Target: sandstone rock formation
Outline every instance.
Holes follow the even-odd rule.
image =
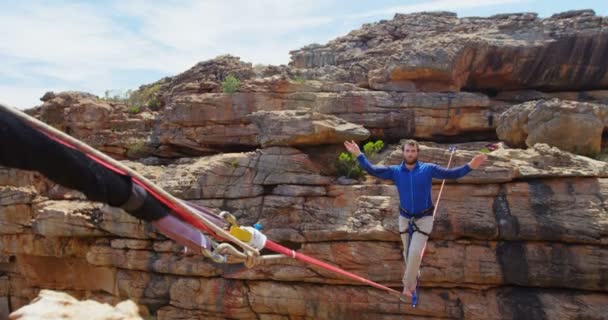
[[[9,318],[11,320],[63,319],[70,320],[84,319],[99,320],[139,320],[144,319],[138,315],[137,306],[131,301],[125,301],[120,303],[113,307],[107,304],[102,304],[93,300],[79,301],[65,293],[42,290],[36,299],[33,300],[31,305],[26,306],[11,314]]]
[[[148,223],[134,219],[121,210],[86,201],[81,194],[61,188],[37,174],[0,167],[0,317],[28,304],[40,294],[46,298],[13,314],[24,314],[52,295],[42,289],[60,290],[77,299],[88,299],[112,304],[129,299],[136,303],[141,315],[162,319],[446,319],[608,319],[608,163],[586,157],[601,151],[608,87],[606,56],[608,19],[579,10],[542,19],[531,13],[500,15],[487,18],[458,18],[452,13],[397,14],[394,19],[367,25],[325,45],[312,45],[293,52],[291,66],[255,66],[230,55],[202,62],[181,74],[157,81],[160,108],[131,111],[126,103],[105,101],[83,92],[47,93],[41,106],[28,112],[120,159],[174,195],[213,209],[230,211],[245,225],[260,223],[272,240],[399,290],[403,271],[402,250],[397,230],[397,193],[392,183],[367,176],[360,180],[340,179],[333,168],[343,140],[384,139],[387,146],[375,159],[383,165],[400,164],[399,142],[408,137],[423,140],[420,159],[446,166],[449,142],[458,147],[451,166],[463,165],[487,143],[499,137],[506,145],[490,154],[488,164],[463,178],[446,184],[422,267],[420,304],[416,309],[380,291],[290,259],[277,260],[249,270],[241,265],[219,265],[183,252],[181,247],[163,237]],[[230,74],[242,80],[236,93],[222,93],[221,83]],[[441,185],[435,180],[434,197]]]
[[[129,156],[140,157],[149,153],[153,150],[148,141],[157,112],[145,110],[136,113],[130,112],[127,104],[104,101],[93,95],[79,92],[65,92],[61,93],[47,93],[43,98],[44,103],[36,110],[40,119],[99,149],[113,156],[121,158]]]
[[[179,247],[154,232],[147,224],[134,220],[121,211],[80,207],[79,200],[36,200],[20,187],[4,187],[2,213],[18,206],[32,209],[33,225],[46,225],[6,232],[0,238],[4,254],[9,257],[5,269],[9,271],[8,288],[12,305],[17,306],[27,302],[41,288],[73,291],[74,297],[85,297],[88,291],[120,299],[130,298],[161,319],[186,317],[251,318],[274,315],[328,318],[361,315],[390,318],[400,315],[458,318],[478,318],[485,307],[490,306],[488,319],[514,318],[530,309],[536,314],[597,315],[605,311],[608,288],[602,278],[608,271],[604,262],[608,257],[608,214],[602,197],[608,175],[607,164],[538,144],[535,150],[500,149],[491,155],[489,166],[446,188],[422,271],[422,294],[426,303],[413,310],[389,296],[319,269],[288,260],[283,260],[249,270],[241,266],[217,266],[196,256],[183,256]],[[395,218],[396,190],[371,178],[362,184],[340,185],[331,177],[323,176],[307,156],[293,148],[273,147],[255,152],[218,155],[189,160],[165,167],[137,165],[140,170],[173,194],[213,208],[230,209],[245,224],[262,223],[269,237],[373,280],[399,287],[403,268]],[[424,160],[442,163],[448,158],[444,145],[423,146]],[[456,166],[468,160],[477,144],[462,144],[454,161]],[[393,145],[384,163],[396,163],[399,146]],[[7,217],[7,223],[23,226],[22,217]],[[49,223],[64,220],[71,216],[69,224]],[[578,309],[558,307],[574,303]],[[534,163],[548,164],[545,170]],[[72,237],[56,237],[61,232]],[[336,303],[323,303],[330,298]]]
[[[476,90],[549,89],[553,91],[595,89],[605,88],[608,84],[608,71],[605,66],[605,54],[608,43],[607,22],[590,9],[556,15],[543,19],[532,13],[502,14],[486,18],[474,17],[460,19],[452,12],[432,12],[416,14],[398,14],[391,20],[368,24],[324,45],[312,45],[292,52],[292,67],[310,69],[311,74],[323,74],[325,78],[360,84],[375,89],[393,91],[457,91],[461,89]]]
[[[592,156],[596,155],[601,151],[602,135],[608,123],[608,105],[568,101],[562,101],[555,98],[550,100],[529,101],[513,107],[501,114],[498,120],[497,133],[500,139],[513,146],[521,147],[532,146],[537,143],[546,143],[575,153]]]

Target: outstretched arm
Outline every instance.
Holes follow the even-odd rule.
[[[473,159],[468,163],[462,166],[455,168],[450,169],[439,166],[435,164],[432,164],[432,177],[440,179],[457,179],[464,176],[473,170],[478,168],[487,160],[487,156],[485,154],[481,154],[473,157]]]
[[[469,173],[472,169],[468,164],[458,167],[449,169],[444,167],[439,166],[435,164],[431,164],[432,172],[432,177],[439,179],[457,179],[464,176]]]
[[[393,180],[393,169],[388,166],[380,166],[372,165],[362,152],[360,150],[357,144],[353,141],[345,141],[344,144],[346,148],[352,155],[356,157],[359,164],[365,171],[374,176],[382,179],[386,179]]]

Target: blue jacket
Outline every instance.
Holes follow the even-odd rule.
[[[412,214],[418,213],[432,206],[433,204],[431,196],[432,178],[443,179],[456,179],[466,175],[472,170],[468,164],[452,169],[448,169],[435,164],[418,161],[416,165],[410,172],[403,161],[400,165],[384,166],[380,166],[372,165],[363,153],[357,157],[357,159],[361,167],[370,174],[376,177],[394,181],[398,191],[400,199],[400,206]],[[400,209],[400,214],[403,215]]]

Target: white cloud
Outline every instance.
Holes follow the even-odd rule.
[[[142,74],[174,74],[184,71],[199,61],[209,59],[221,54],[231,53],[253,63],[280,64],[289,62],[289,51],[313,42],[324,42],[338,35],[339,30],[350,29],[349,23],[335,24],[340,21],[351,21],[385,14],[440,9],[444,10],[518,2],[526,0],[436,0],[410,5],[382,8],[357,14],[341,15],[335,9],[337,0],[239,0],[225,1],[221,0],[149,1],[84,2],[78,5],[71,2],[24,2],[11,4],[10,10],[0,10],[0,57],[4,61],[0,66],[0,98],[11,104],[33,107],[44,92],[52,88],[82,90],[100,94],[107,89],[125,89],[117,83],[141,84],[157,79],[141,79]],[[332,23],[325,33],[318,32]]]
[[[327,4],[328,1],[313,0],[305,1],[300,0],[294,1],[270,0],[252,1],[242,0],[229,2],[214,0],[210,1],[194,1],[178,7],[172,2],[160,5],[142,1],[122,3],[118,5],[118,10],[138,19],[142,22],[141,35],[145,38],[173,49],[183,59],[192,59],[191,64],[199,61],[204,57],[211,57],[224,53],[232,53],[240,56],[245,60],[250,60],[254,57],[262,59],[251,62],[280,64],[288,62],[288,50],[293,49],[294,39],[282,40],[291,33],[331,22],[333,18],[312,15],[312,11]],[[249,51],[266,51],[266,55],[250,54]],[[287,49],[280,53],[275,50],[283,48]]]
[[[19,109],[26,109],[40,103],[39,98],[43,96],[48,91],[61,91],[70,90],[69,88],[53,87],[34,87],[12,86],[4,86],[0,85],[0,103],[8,106],[15,107]]]
[[[31,94],[38,91],[32,88],[32,83],[55,81],[70,88],[91,91],[99,93],[108,88],[115,88],[117,69],[124,75],[131,70],[134,75],[143,70],[166,74],[175,74],[185,70],[199,61],[212,58],[220,54],[232,53],[252,62],[279,64],[288,62],[288,51],[314,40],[300,37],[284,38],[291,33],[331,21],[331,18],[312,16],[313,9],[324,6],[326,2],[319,0],[289,2],[276,0],[250,1],[242,0],[229,2],[213,0],[209,1],[182,1],[160,2],[139,1],[117,2],[112,6],[89,3],[78,4],[68,3],[30,3],[13,6],[10,10],[0,11],[0,56],[6,57],[0,69],[0,78],[16,80],[15,90],[4,91],[4,97],[15,96],[9,92]],[[29,105],[37,104],[39,96],[26,99],[10,100],[18,104],[30,100]]]

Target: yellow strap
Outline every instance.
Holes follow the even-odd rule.
[[[238,226],[234,225],[233,224],[230,228],[230,234],[240,240],[248,244],[251,240],[253,235],[248,231]]]

